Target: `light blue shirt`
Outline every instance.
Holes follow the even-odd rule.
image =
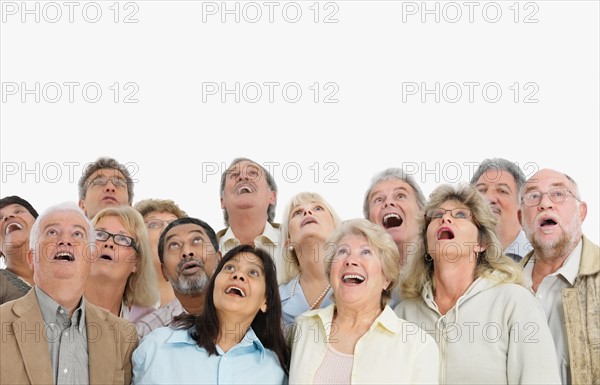
[[[295,278],[294,278],[287,283],[279,285],[279,291],[282,307],[282,316],[285,326],[288,327],[292,324],[297,316],[311,309],[306,299],[300,284]],[[330,288],[324,298],[319,308],[325,308],[332,304],[331,297],[332,293],[332,289]],[[295,290],[292,296],[292,288],[297,281]]]
[[[286,380],[286,376],[275,353],[264,347],[250,327],[241,342],[224,353],[217,344],[218,355],[210,355],[192,339],[189,333],[191,329],[181,330],[175,330],[168,327],[163,327],[154,330],[144,338],[133,354],[133,375],[132,384],[283,384]]]

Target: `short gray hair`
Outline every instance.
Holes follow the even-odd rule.
[[[426,203],[426,199],[421,189],[414,178],[408,174],[401,168],[388,168],[372,177],[370,184],[364,196],[363,213],[365,218],[369,220],[370,208],[369,196],[375,186],[384,181],[397,179],[406,183],[415,191],[418,205],[421,210],[422,210]]]
[[[41,223],[46,217],[59,212],[74,212],[82,217],[86,224],[86,228],[88,231],[88,237],[87,241],[91,249],[95,249],[95,243],[96,237],[94,228],[91,222],[75,202],[67,201],[47,208],[42,214],[38,216],[31,229],[30,236],[30,249],[37,250],[36,249],[40,235],[40,227]]]
[[[517,164],[503,158],[488,158],[483,161],[476,170],[470,181],[470,185],[475,185],[479,179],[486,171],[491,170],[501,170],[510,173],[513,177],[517,186],[517,200],[520,195],[520,191],[526,180],[525,175]]]
[[[112,158],[106,157],[100,157],[95,162],[88,164],[85,168],[83,173],[78,182],[79,200],[85,200],[87,189],[87,180],[93,173],[101,169],[113,169],[119,171],[124,176],[127,185],[128,199],[129,204],[132,204],[134,195],[134,190],[133,192],[134,184],[129,172],[125,166]]]

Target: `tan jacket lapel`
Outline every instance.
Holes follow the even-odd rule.
[[[22,301],[17,301],[13,307],[13,311],[18,318],[13,322],[17,344],[21,354],[29,381],[33,384],[54,384],[54,377],[52,370],[45,326],[34,290],[30,290],[29,293],[24,296]]]

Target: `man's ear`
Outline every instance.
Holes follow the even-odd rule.
[[[79,207],[86,215],[87,217],[87,213],[86,213],[84,200],[79,199],[81,200],[78,201],[78,205]]]
[[[31,269],[34,269],[34,264],[33,262],[34,254],[32,249],[29,249],[26,256],[28,265]]]
[[[579,213],[581,220],[582,224],[585,219],[587,215],[587,206],[586,202],[581,202],[579,205]]]

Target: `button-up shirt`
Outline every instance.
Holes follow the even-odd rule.
[[[508,255],[512,258],[517,262],[518,262],[533,249],[523,230],[520,230],[516,238],[503,252]]]
[[[132,384],[283,384],[286,377],[284,372],[275,353],[264,347],[250,327],[240,342],[224,353],[217,344],[217,355],[209,355],[207,351],[191,338],[190,333],[193,329],[177,330],[165,327],[157,329],[146,336],[133,354],[133,379]]]
[[[255,246],[265,250],[277,261],[282,251],[280,244],[280,231],[274,227],[271,223],[267,222],[266,221],[263,233],[256,237],[254,241]],[[231,228],[232,227],[228,227],[223,235],[219,239],[219,249],[223,255],[235,247],[242,243],[236,237]]]
[[[136,322],[135,324],[137,328],[138,335],[140,339],[147,335],[152,331],[160,327],[169,326],[175,316],[177,316],[183,313],[187,313],[177,298],[173,299],[173,300],[157,310],[145,316]]]
[[[523,270],[526,282],[530,290],[542,305],[547,318],[548,324],[554,339],[562,383],[566,384],[570,383],[570,369],[566,327],[564,311],[562,300],[562,289],[573,287],[577,276],[581,260],[582,248],[582,242],[581,240],[575,248],[566,259],[561,267],[555,272],[544,277],[536,292],[531,291],[532,283],[532,275],[535,262],[535,255],[528,261]]]
[[[82,296],[80,304],[70,318],[67,310],[57,303],[40,288],[35,286],[36,293],[45,325],[43,334],[47,341],[52,365],[52,371],[56,384],[82,384],[89,383],[89,374],[88,357],[87,336],[85,320],[85,301]]]

